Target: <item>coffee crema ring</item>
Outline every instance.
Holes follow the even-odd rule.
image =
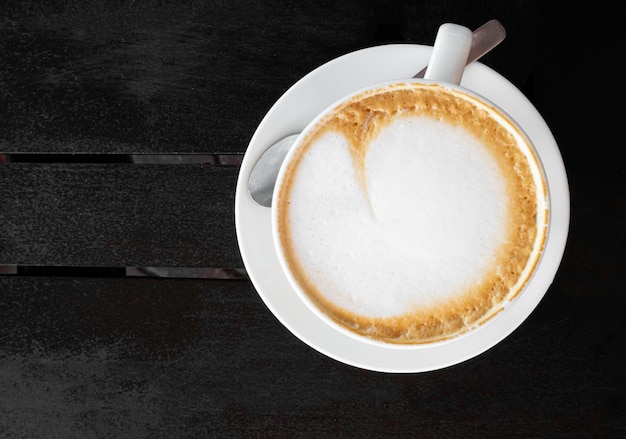
[[[276,204],[278,234],[282,252],[294,282],[313,305],[344,330],[378,341],[397,344],[418,344],[445,340],[477,327],[497,314],[525,287],[539,259],[547,234],[547,189],[538,159],[525,135],[496,108],[463,91],[435,84],[414,82],[381,87],[361,93],[336,106],[306,132],[285,169]],[[395,168],[387,156],[396,157]],[[410,173],[414,165],[417,175]]]

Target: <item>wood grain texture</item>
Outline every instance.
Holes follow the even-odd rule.
[[[53,3],[43,2],[12,2],[0,24],[0,92],[1,110],[0,150],[15,152],[97,152],[102,153],[195,152],[242,153],[264,113],[288,86],[308,71],[354,45],[362,34],[368,10],[355,3],[339,6],[335,15],[302,14],[299,3],[266,2],[257,4],[245,1],[131,2],[125,5],[105,1],[88,0]],[[280,46],[289,47],[287,56],[277,56]]]
[[[396,437],[417,436],[493,437],[561,435],[591,437],[616,437],[625,432],[623,396],[616,386],[625,361],[617,359],[624,332],[616,332],[618,313],[604,307],[606,323],[600,326],[589,323],[585,306],[590,302],[577,298],[563,305],[563,291],[556,286],[539,309],[509,338],[482,356],[445,370],[422,374],[395,375],[362,371],[327,358],[297,340],[269,313],[248,281],[176,281],[121,279],[65,279],[0,277],[0,341],[0,423],[7,438],[155,437]]]
[[[85,164],[33,164],[10,163],[0,166],[0,264],[96,266],[173,266],[235,268],[243,267],[237,244],[234,222],[234,194],[238,170],[237,166],[181,165]]]

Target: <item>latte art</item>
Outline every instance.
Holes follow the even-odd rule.
[[[467,94],[430,84],[414,83],[383,88],[354,97],[338,107],[308,131],[286,168],[278,194],[276,216],[280,244],[291,275],[308,299],[334,322],[355,333],[381,341],[395,343],[422,343],[446,339],[488,320],[522,289],[532,272],[545,238],[546,209],[543,183],[536,160],[522,135],[498,112]]]

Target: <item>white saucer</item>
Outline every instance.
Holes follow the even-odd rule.
[[[252,138],[242,163],[235,196],[235,220],[239,246],[246,269],[252,282],[265,304],[284,326],[305,343],[322,353],[341,362],[361,368],[385,372],[419,372],[443,368],[469,359],[494,346],[517,328],[533,311],[551,284],[562,258],[566,242],[569,224],[569,190],[564,165],[557,145],[543,118],[521,92],[499,74],[478,62],[466,68],[461,85],[482,95],[499,106],[518,122],[533,142],[544,166],[550,192],[551,226],[541,263],[527,287],[507,308],[481,327],[462,336],[443,343],[407,347],[383,346],[357,340],[330,327],[308,309],[291,287],[281,270],[272,239],[270,209],[257,205],[250,196],[247,187],[249,175],[254,164],[267,147],[287,135],[300,132],[316,115],[341,97],[363,87],[379,82],[410,77],[427,63],[432,47],[417,45],[387,45],[360,50],[338,58],[318,68],[293,85],[274,105],[262,121]]]

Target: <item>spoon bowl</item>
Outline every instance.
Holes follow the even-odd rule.
[[[293,134],[282,139],[274,144],[266,150],[256,163],[251,173],[248,186],[250,194],[255,201],[262,206],[271,207],[274,188],[279,171],[285,157],[299,135],[300,134]]]

